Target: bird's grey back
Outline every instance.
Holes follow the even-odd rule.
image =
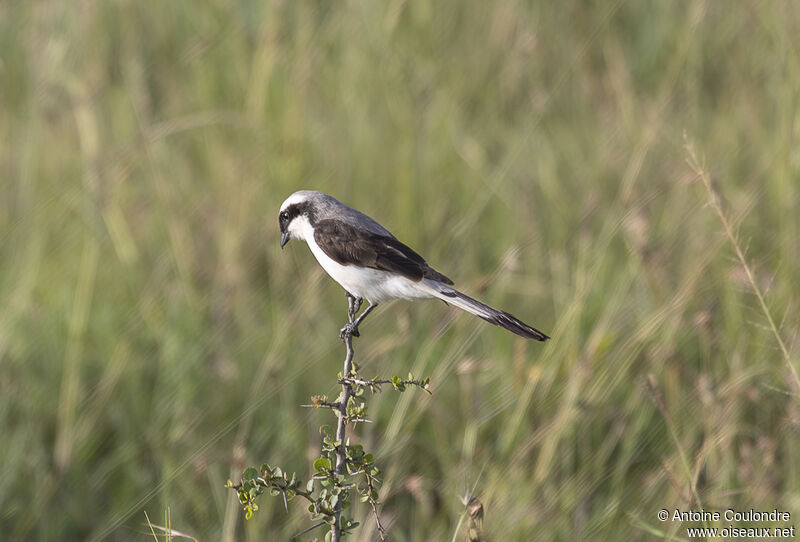
[[[296,194],[304,196],[306,200],[313,203],[316,216],[316,220],[335,219],[346,223],[352,226],[369,232],[378,235],[394,237],[389,231],[372,218],[361,212],[339,201],[330,195],[318,191],[306,190],[296,192]]]

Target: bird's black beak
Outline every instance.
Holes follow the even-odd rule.
[[[280,244],[280,245],[282,249],[289,240],[289,233],[290,232],[286,231],[282,233]]]

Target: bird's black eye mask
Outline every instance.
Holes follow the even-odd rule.
[[[281,233],[285,233],[287,228],[290,221],[290,215],[288,209],[283,211],[279,215],[279,225]]]
[[[279,224],[281,233],[285,233],[289,225],[295,217],[302,215],[306,215],[311,223],[314,224],[314,216],[310,204],[307,202],[301,202],[289,206],[279,214]]]

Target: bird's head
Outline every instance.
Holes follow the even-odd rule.
[[[313,191],[303,190],[294,193],[285,200],[281,206],[279,214],[279,225],[281,233],[281,248],[291,239],[299,239],[306,240],[308,236],[313,235],[313,229],[312,225],[315,216],[316,200],[325,194]]]

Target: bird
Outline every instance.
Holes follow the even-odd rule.
[[[542,341],[550,339],[547,335],[506,312],[491,307],[455,289],[453,280],[434,269],[416,252],[401,242],[388,230],[372,218],[327,194],[313,190],[301,190],[293,193],[281,205],[278,218],[281,235],[280,244],[282,249],[291,240],[304,240],[322,268],[345,289],[346,296],[355,300],[356,313],[365,299],[369,304],[363,312],[339,331],[342,338],[347,333],[359,337],[359,326],[367,315],[380,304],[395,299],[415,300],[437,298],[450,305],[457,307],[522,337]]]

